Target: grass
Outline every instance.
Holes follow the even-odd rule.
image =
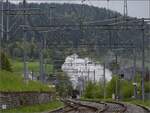
[[[23,62],[15,60],[12,60],[11,63],[13,71],[18,73],[22,73],[23,71]],[[39,62],[35,61],[30,62],[32,61],[28,62],[28,64],[27,62],[29,71],[38,72],[39,72],[39,67],[40,69],[39,64]],[[53,67],[54,66],[50,64],[46,64],[45,69],[46,67],[46,72],[48,73],[52,73]]]
[[[12,109],[6,110],[4,110],[0,111],[2,113],[37,113],[41,112],[50,111],[56,109],[60,107],[63,107],[63,103],[57,100],[53,101],[49,103],[45,104],[34,105],[28,106],[24,106]]]
[[[25,83],[23,77],[19,74],[17,75],[16,73],[4,71],[0,71],[0,91],[8,91],[6,92],[11,91],[54,91],[54,89],[48,87],[48,86],[37,81],[28,81],[28,83]]]
[[[146,107],[149,107],[150,109],[150,100],[144,100],[146,101],[138,100],[133,99],[135,100],[132,99],[130,100],[125,100],[123,101],[129,103],[133,104],[137,104],[142,105]]]

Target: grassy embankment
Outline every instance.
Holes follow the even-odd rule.
[[[11,61],[12,69],[14,71],[10,72],[0,70],[0,91],[13,91],[11,92],[16,91],[54,91],[54,89],[47,87],[49,86],[41,83],[42,82],[36,81],[28,81],[28,83],[25,83],[23,77],[23,63],[19,61]],[[28,68],[31,72],[31,70],[34,72],[39,72],[39,63],[37,62],[29,62],[28,64]],[[50,73],[52,70],[52,65],[48,64],[50,65],[47,65],[47,71],[48,69]]]
[[[36,105],[28,106],[24,106],[12,109],[0,111],[2,113],[37,113],[41,112],[50,111],[58,108],[63,107],[63,103],[59,101],[55,101],[57,100],[50,102],[51,103]]]
[[[0,91],[4,91],[6,92],[10,91],[12,92],[27,91],[53,91],[54,89],[47,87],[49,86],[41,83],[42,82],[36,81],[28,81],[28,83],[25,83],[23,77],[21,75],[11,72],[4,71],[0,71]]]
[[[12,67],[13,71],[14,72],[3,71],[5,70],[0,70],[0,91],[7,92],[14,92],[31,91],[47,91],[54,92],[55,90],[54,88],[50,88],[49,86],[38,81],[33,81],[31,80],[27,82],[25,82],[23,77],[22,74],[23,67],[23,63],[16,61],[15,61],[11,62]],[[41,112],[50,110],[55,109],[64,105],[59,101],[53,101],[51,102],[46,104],[34,105],[26,106],[22,106],[17,108],[1,111],[0,112],[9,113],[27,113],[32,112],[30,113],[37,112]],[[39,66],[38,62],[30,62],[28,66],[30,70],[36,71],[35,72],[39,70]],[[50,69],[48,70],[51,71],[52,67],[50,64],[49,66],[46,66]]]
[[[131,99],[129,100],[123,100],[123,102],[127,102],[128,103],[141,105],[147,107],[149,107],[150,109],[150,100],[144,100],[146,101],[139,100]]]

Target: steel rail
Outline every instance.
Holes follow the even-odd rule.
[[[123,103],[111,101],[104,101],[104,102],[93,100],[83,100],[86,101],[100,103],[101,105],[101,103],[105,104],[105,106],[104,110],[103,110],[98,113],[101,113],[109,111],[109,109],[112,107],[108,104],[111,103],[112,104],[116,104],[122,107],[119,107],[122,109],[116,109],[118,110],[114,109],[110,112],[118,112],[116,113],[120,112],[118,113],[124,113],[127,109],[127,105],[126,107]]]
[[[118,111],[116,112],[119,112],[124,113],[127,109],[127,105],[126,107],[123,103],[119,102],[111,101],[106,101],[106,104],[109,103],[120,105],[121,107],[120,106],[121,109],[117,110],[119,109],[116,110],[115,108],[112,112]]]
[[[76,102],[72,100],[67,100],[67,102],[71,103],[72,105],[72,103],[80,107],[83,107],[93,109],[94,111],[98,111],[99,109],[96,107],[91,106],[89,105],[85,105],[81,103],[83,102]]]

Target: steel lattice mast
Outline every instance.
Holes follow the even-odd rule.
[[[2,46],[3,34],[4,30],[3,25],[3,11],[1,13],[1,22],[0,29],[1,33],[0,42],[0,53],[1,55]],[[4,6],[3,8],[3,0],[1,0],[1,9],[3,10]],[[2,59],[0,59],[0,70],[2,68],[1,65],[2,65],[1,62]]]

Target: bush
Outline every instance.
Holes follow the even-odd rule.
[[[91,99],[96,98],[102,98],[103,96],[103,90],[102,85],[95,83],[89,82],[86,87],[85,89],[84,96],[86,98],[93,98]]]
[[[2,66],[0,66],[2,70],[10,71],[11,73],[12,70],[10,62],[8,58],[4,52],[0,52],[0,65]]]
[[[120,88],[120,93],[123,97],[124,98],[129,98],[133,96],[134,90],[134,85],[133,87],[132,82],[124,80],[120,82],[122,83],[119,85],[121,85]]]
[[[118,81],[118,91],[122,97],[123,98],[129,98],[133,96],[133,88],[134,88],[132,84],[132,82],[124,80],[119,80],[119,77],[115,76],[114,75],[111,81],[107,83],[106,90],[107,97],[110,98],[112,97],[112,94],[115,94],[116,88],[116,81]]]
[[[148,93],[150,92],[150,82],[148,81],[146,82],[145,83],[145,92]]]
[[[117,80],[119,79],[115,76],[113,76],[110,82],[107,83],[106,87],[106,91],[107,93],[106,94],[108,98],[111,98],[113,93],[114,94],[115,94],[116,88],[116,80]]]
[[[57,77],[57,81],[59,81],[56,85],[56,91],[58,92],[59,96],[64,97],[62,98],[69,96],[67,95],[71,95],[73,89],[71,81],[68,79],[70,79],[66,74],[62,72],[58,72],[57,74],[56,72]]]

